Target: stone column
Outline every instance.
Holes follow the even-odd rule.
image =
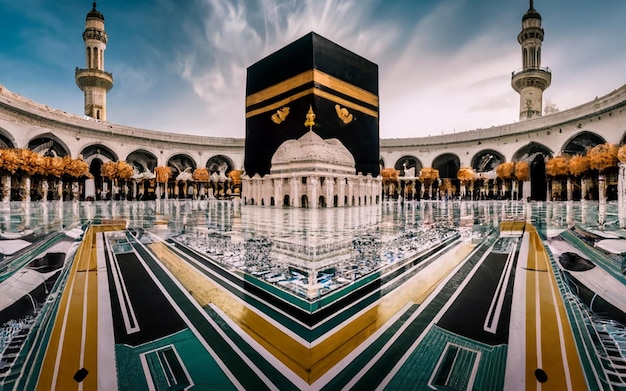
[[[58,199],[59,201],[63,201],[63,182],[62,178],[59,178],[57,182],[57,191]]]
[[[568,200],[566,204],[566,222],[568,227],[570,227],[574,225],[573,219],[573,215],[572,211],[573,207],[573,201],[569,200]]]
[[[284,197],[283,196],[282,186],[283,182],[283,178],[277,178],[273,180],[273,188],[274,192],[273,195],[274,201],[274,205],[278,207],[283,206]]]
[[[78,182],[74,181],[73,181],[71,185],[72,194],[72,198],[75,202],[79,201],[79,186]]]
[[[605,221],[606,213],[606,202],[607,204],[606,195],[606,179],[604,174],[600,173],[598,176],[598,185],[599,203],[598,220],[599,228],[602,229]]]
[[[30,200],[31,180],[30,176],[29,175],[25,175],[27,176],[24,176],[24,192],[22,201],[24,201],[29,202]]]
[[[290,206],[296,207],[300,207],[300,202],[299,185],[298,181],[300,180],[300,177],[293,176],[289,179],[290,191],[290,201],[291,205]]]
[[[11,181],[12,179],[10,174],[8,175],[3,176],[2,181],[3,186],[2,190],[3,202],[9,202],[10,200],[11,186]]]
[[[546,201],[551,201],[552,199],[552,194],[553,178],[550,178],[546,187]]]
[[[573,191],[572,178],[573,177],[569,176],[567,178],[566,188],[567,192],[567,201],[572,201],[573,197]]]
[[[585,201],[587,198],[588,189],[587,182],[587,178],[583,177],[581,177],[581,201]]]
[[[308,200],[310,208],[317,208],[319,203],[318,204],[319,190],[319,181],[316,176],[312,176],[308,178],[307,186],[308,188],[307,194],[308,193],[309,200]]]
[[[348,206],[352,206],[356,205],[356,198],[354,194],[354,182],[358,180],[357,176],[352,178],[352,179],[348,181],[347,186]],[[353,204],[353,200],[354,198],[354,202]]]
[[[604,174],[600,173],[598,176],[598,186],[599,202],[602,203],[602,202],[606,203],[606,178]]]
[[[48,183],[47,179],[43,178],[41,186],[42,190],[42,202],[46,202],[47,201],[48,193]]]
[[[529,181],[524,181],[522,185],[522,196],[524,200],[526,200],[530,198],[531,194],[530,189],[531,191],[531,182]]]
[[[334,197],[335,193],[334,184],[334,178],[332,177],[325,177],[324,184],[325,182],[325,190],[326,206],[329,207],[333,207],[334,205]]]
[[[338,206],[345,206],[346,186],[346,179],[344,178],[339,178],[339,180],[337,184]]]

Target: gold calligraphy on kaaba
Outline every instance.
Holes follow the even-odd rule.
[[[271,117],[272,121],[277,124],[280,124],[285,121],[290,111],[290,107],[281,107],[283,108],[277,110]]]
[[[335,108],[337,115],[342,122],[344,124],[348,124],[354,120],[353,114],[351,114],[344,106],[343,108],[339,105],[337,104],[336,103]]]

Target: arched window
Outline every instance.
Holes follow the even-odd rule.
[[[93,68],[97,68],[97,66],[99,62],[98,55],[98,49],[94,47],[94,61]]]
[[[541,48],[537,48],[537,66],[540,66],[541,64]]]

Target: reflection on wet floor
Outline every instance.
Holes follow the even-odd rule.
[[[117,301],[127,308],[112,314],[135,319],[124,329],[115,329],[116,341],[139,339],[155,349],[119,348],[118,357],[141,363],[155,376],[153,386],[176,380],[187,386],[205,375],[186,367],[192,351],[175,341],[174,335],[193,334],[198,348],[218,343],[212,332],[225,340],[219,354],[206,348],[223,385],[247,387],[272,384],[280,388],[356,388],[375,383],[393,388],[448,387],[465,384],[502,387],[505,380],[506,345],[513,351],[507,318],[512,314],[511,299],[520,290],[513,282],[522,254],[525,273],[544,272],[529,278],[527,303],[534,303],[535,293],[557,289],[565,304],[554,299],[555,310],[529,306],[529,320],[534,311],[553,311],[559,322],[570,322],[580,334],[575,343],[589,352],[583,366],[605,374],[596,378],[598,384],[626,385],[622,369],[626,352],[623,304],[626,262],[623,249],[626,233],[617,226],[617,203],[600,208],[595,202],[532,203],[503,201],[473,202],[391,202],[358,208],[301,209],[253,207],[230,201],[159,200],[150,202],[89,202],[9,203],[0,208],[0,373],[3,384],[29,385],[15,368],[31,362],[27,350],[43,352],[47,338],[30,330],[53,328],[55,311],[68,279],[76,251],[88,226],[124,222],[100,240],[92,235],[82,254],[91,254],[114,271],[110,274],[112,309]],[[155,326],[137,325],[152,315],[131,309],[144,299],[133,281],[140,279],[154,283],[152,296],[161,295],[180,316],[173,336]],[[179,369],[171,380],[166,373],[155,375],[159,357]],[[522,237],[533,226],[530,254]],[[166,347],[150,339],[152,334],[173,342]],[[45,363],[35,354],[34,375]],[[251,370],[245,385],[233,379]],[[432,355],[433,366],[415,364]],[[122,384],[132,387],[143,384],[137,379]],[[575,340],[561,336],[570,350]],[[199,307],[193,311],[185,300],[193,300]],[[484,379],[489,370],[499,373]]]

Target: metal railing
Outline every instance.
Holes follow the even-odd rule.
[[[544,72],[550,74],[551,74],[551,72],[550,68],[546,67],[531,67],[529,68],[524,68],[516,70],[512,72],[512,77],[516,77],[515,76],[523,73],[536,72]]]

